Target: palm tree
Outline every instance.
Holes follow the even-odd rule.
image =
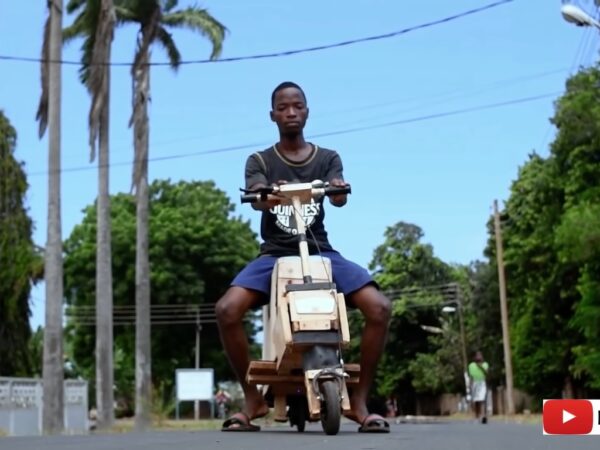
[[[110,428],[114,421],[114,402],[113,385],[114,381],[113,360],[113,301],[111,255],[111,237],[109,179],[109,128],[110,64],[111,46],[114,34],[115,14],[113,0],[70,0],[67,6],[67,13],[80,12],[72,24],[63,31],[64,42],[83,35],[81,78],[92,98],[89,115],[89,142],[91,151],[90,160],[94,161],[97,141],[99,146],[98,165],[97,231],[96,276],[96,399],[98,415],[98,428]]]
[[[136,219],[137,223],[136,240],[136,392],[135,423],[137,429],[146,429],[150,422],[151,390],[150,302],[150,274],[148,244],[149,199],[148,174],[149,130],[148,103],[150,96],[150,47],[156,42],[166,50],[171,68],[175,70],[180,66],[181,54],[167,28],[188,28],[208,38],[212,45],[211,59],[217,58],[221,51],[226,29],[204,9],[192,6],[182,10],[175,10],[179,0],[116,0],[117,21],[124,23],[133,23],[139,27],[136,51],[131,71],[133,86],[133,108],[130,124],[134,131],[134,154],[133,185],[136,195]]]
[[[37,114],[40,139],[44,134],[48,125],[49,131],[49,172],[47,240],[45,250],[44,270],[46,303],[45,316],[43,371],[43,405],[42,424],[45,433],[60,433],[64,428],[63,416],[64,407],[63,388],[64,369],[63,364],[62,308],[63,296],[63,271],[61,225],[60,194],[61,163],[60,159],[61,147],[60,135],[61,127],[61,66],[60,62],[62,55],[62,0],[48,0],[49,15],[45,25],[42,49],[41,79],[42,83],[42,93]]]

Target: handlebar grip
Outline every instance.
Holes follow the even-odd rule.
[[[261,197],[261,193],[254,193],[250,194],[246,194],[241,196],[241,203],[254,203],[260,201]]]
[[[337,195],[350,194],[351,192],[351,187],[352,186],[348,185],[344,187],[332,187],[332,186],[325,188],[325,195]]]

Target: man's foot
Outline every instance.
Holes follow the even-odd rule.
[[[377,414],[369,414],[363,421],[361,425],[358,430],[358,432],[365,433],[390,433],[390,426],[388,422],[384,418]]]
[[[354,395],[350,397],[350,404],[351,408],[350,412],[344,414],[345,417],[361,425],[362,425],[364,421],[369,415],[369,413],[366,405],[366,401]]]
[[[245,405],[243,409],[243,413],[251,420],[259,418],[266,416],[269,412],[269,408],[264,399],[257,391],[256,394],[246,394]]]
[[[222,430],[227,432],[231,431],[240,432],[255,432],[260,431],[260,427],[251,423],[248,415],[242,412],[239,412],[234,414],[223,423]]]
[[[481,423],[483,424],[487,424],[487,416],[486,418],[485,416],[481,418]]]

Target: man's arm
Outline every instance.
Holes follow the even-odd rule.
[[[339,195],[333,195],[329,196],[330,202],[333,206],[339,207],[344,206],[347,202],[347,194],[341,194]],[[330,186],[339,187],[346,187],[348,183],[347,183],[342,179],[334,178],[329,181]]]
[[[257,189],[268,186],[268,181],[266,171],[266,167],[262,159],[259,154],[256,153],[249,156],[246,163],[245,172],[245,182],[247,190]],[[267,200],[269,201],[258,202],[250,204],[253,209],[263,211],[267,210],[279,204],[280,200]]]
[[[344,181],[343,176],[343,165],[340,156],[336,152],[330,162],[325,179],[329,182],[330,186],[339,187],[345,187],[349,184]],[[329,196],[330,203],[335,206],[338,207],[344,206],[347,202],[347,194],[343,194],[339,195]]]

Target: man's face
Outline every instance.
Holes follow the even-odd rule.
[[[270,112],[271,120],[277,124],[279,130],[282,135],[296,135],[302,132],[308,117],[308,110],[303,93],[299,89],[292,87],[288,87],[276,92],[273,106],[273,110]]]

